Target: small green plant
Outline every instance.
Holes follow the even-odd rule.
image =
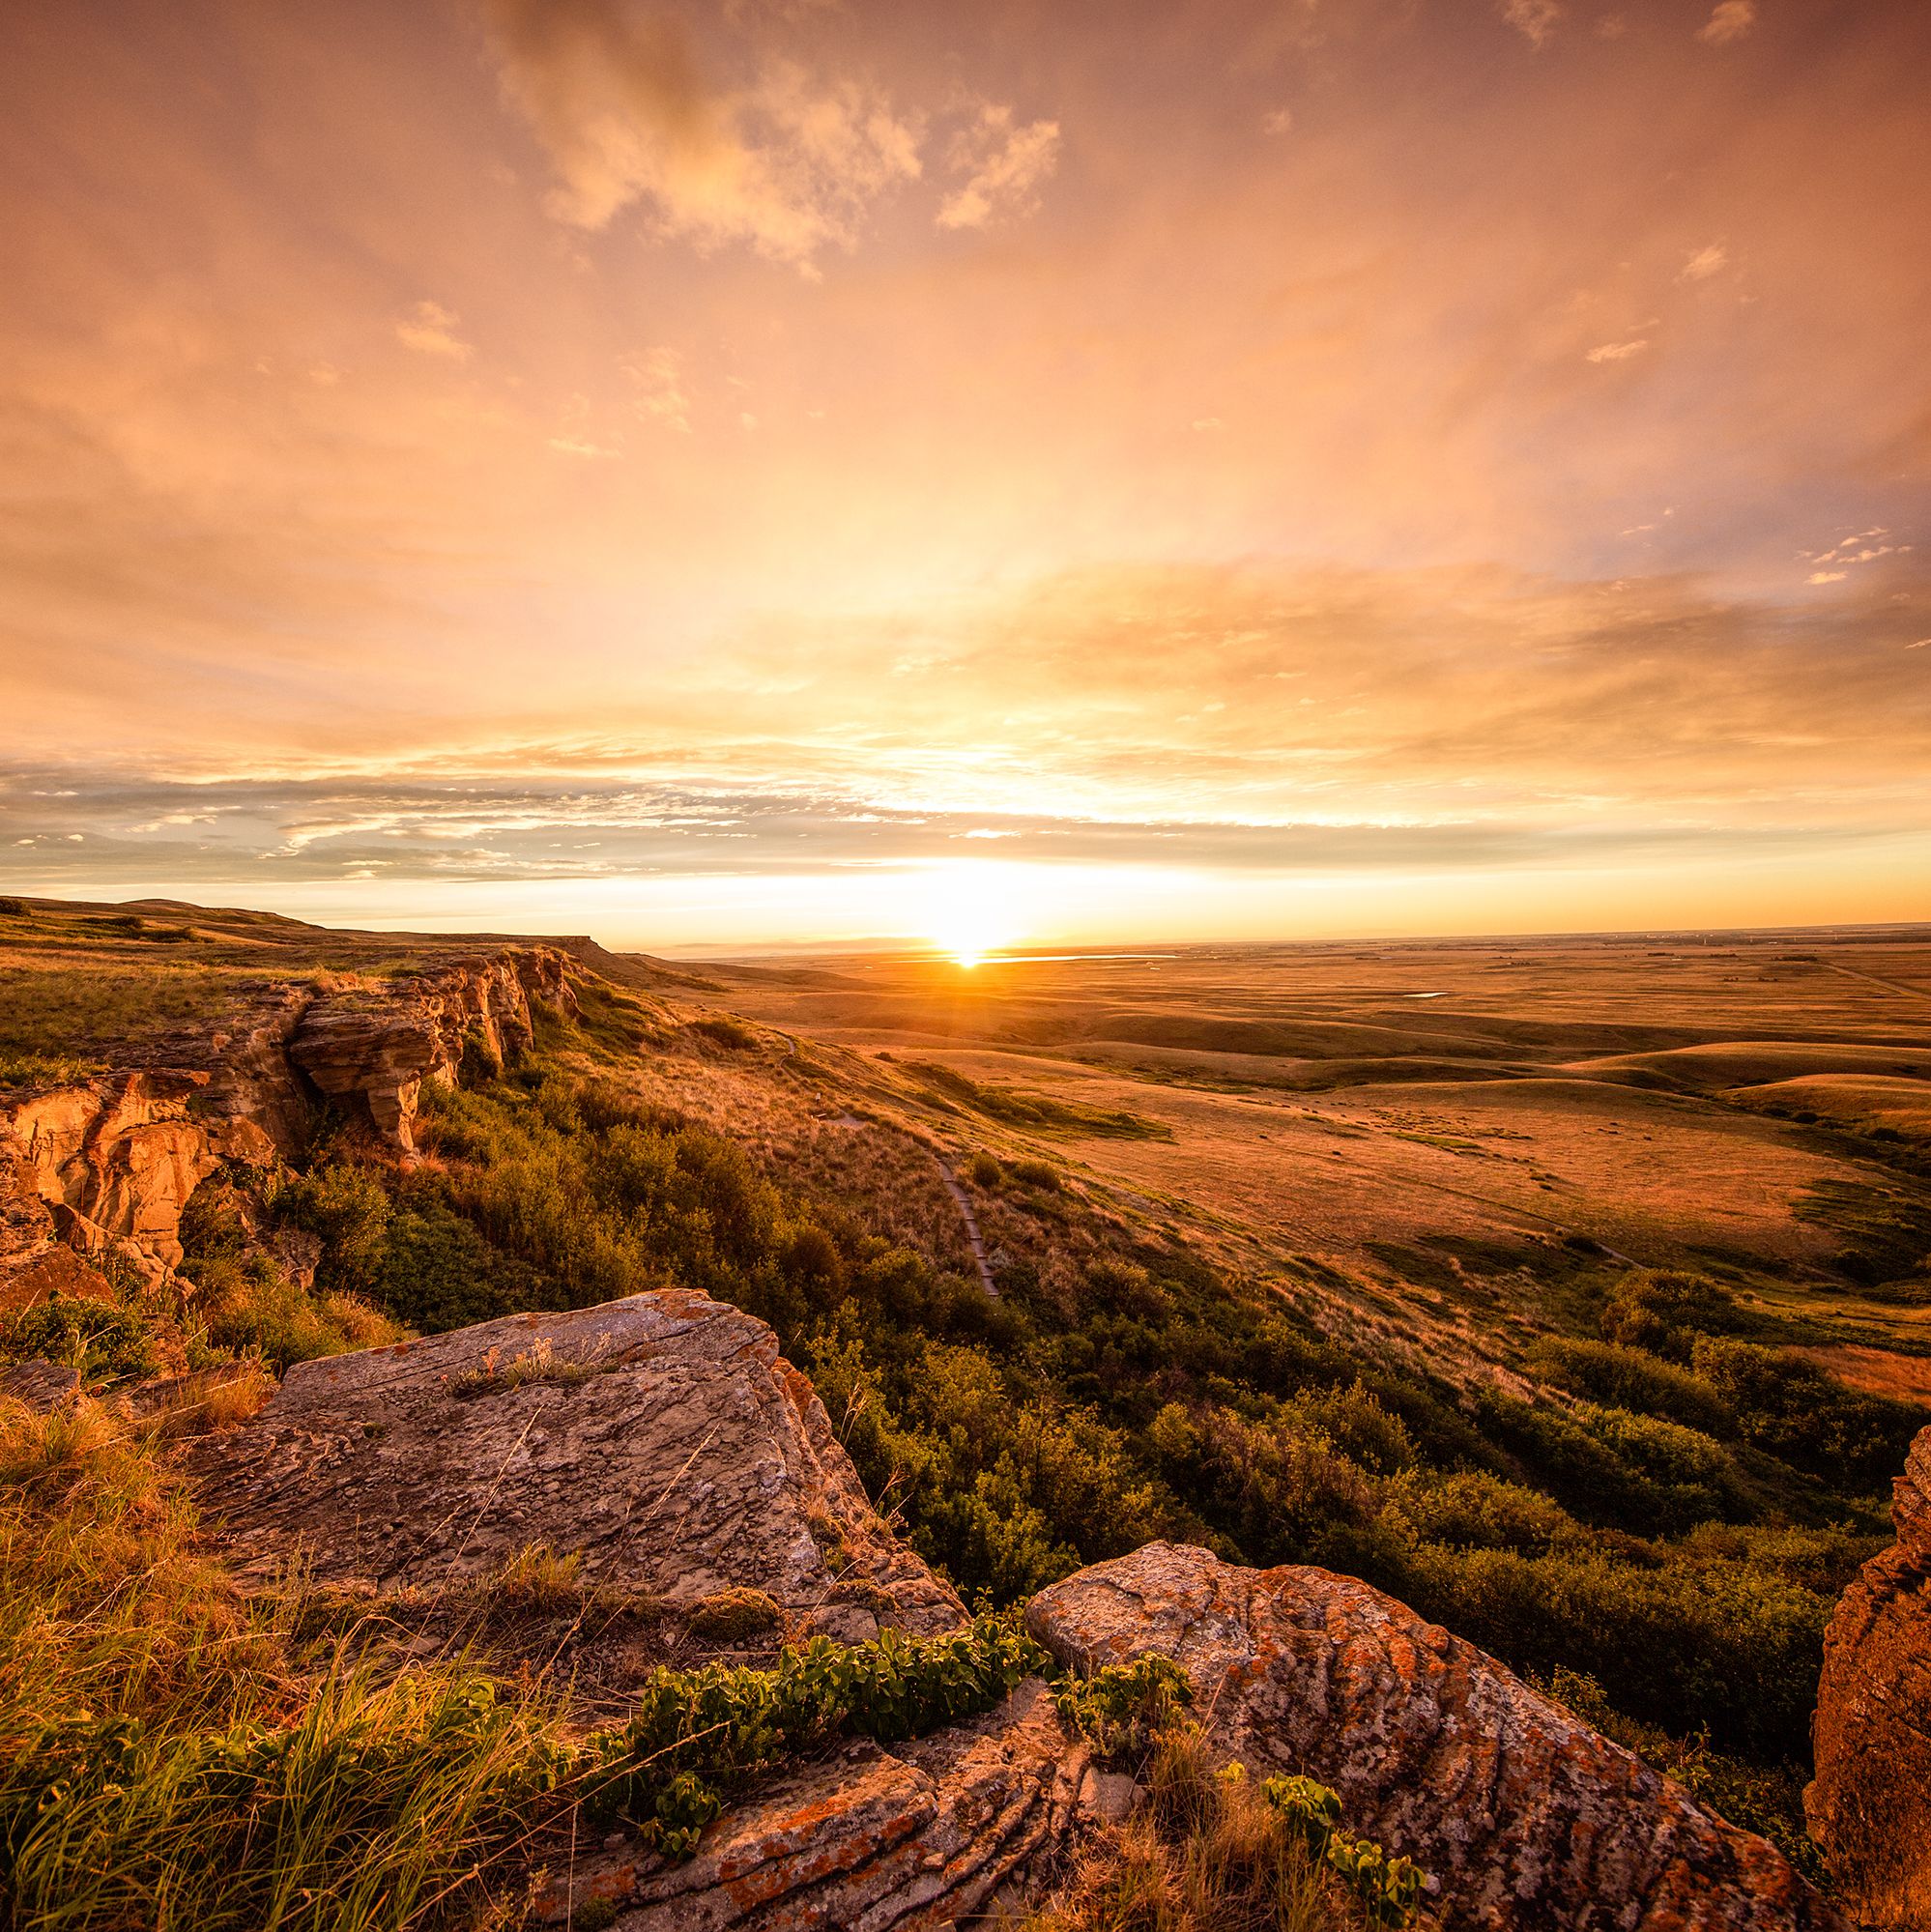
[[[1025,1186],[1049,1193],[1058,1193],[1063,1187],[1062,1177],[1056,1169],[1041,1159],[1026,1157],[1009,1163],[1009,1171],[1013,1178]]]
[[[487,1349],[477,1367],[450,1379],[448,1393],[459,1400],[507,1393],[525,1384],[537,1383],[574,1387],[591,1380],[618,1365],[591,1356],[573,1360],[557,1356],[548,1338],[539,1338],[530,1349],[504,1361],[501,1349],[494,1345]]]
[[[1167,1656],[1150,1653],[1126,1663],[1107,1664],[1087,1677],[1062,1679],[1053,1692],[1061,1714],[1094,1744],[1103,1756],[1116,1758],[1144,1748],[1154,1734],[1172,1724],[1193,1700],[1193,1687],[1185,1670]]]
[[[995,1189],[1004,1178],[1005,1170],[998,1159],[986,1150],[976,1150],[966,1163],[966,1174],[978,1187],[988,1190]]]
[[[690,1671],[656,1668],[639,1686],[631,1720],[621,1731],[594,1738],[584,1747],[597,1812],[627,1817],[666,1858],[686,1857],[727,1796],[759,1773],[845,1731],[887,1740],[919,1737],[946,1723],[990,1708],[1029,1675],[1046,1673],[1052,1662],[1011,1615],[983,1614],[964,1632],[917,1640],[889,1629],[872,1643],[845,1649],[821,1636],[783,1651],[765,1670],[710,1663]]]
[[[1408,1858],[1389,1855],[1378,1843],[1352,1835],[1342,1828],[1340,1799],[1333,1790],[1306,1776],[1272,1776],[1262,1786],[1263,1797],[1352,1891],[1372,1925],[1398,1927],[1410,1922],[1427,1881],[1427,1874]]]
[[[0,1333],[0,1350],[16,1359],[39,1357],[75,1369],[87,1382],[134,1379],[155,1373],[158,1365],[149,1327],[136,1311],[125,1306],[54,1293],[42,1303],[13,1316]]]

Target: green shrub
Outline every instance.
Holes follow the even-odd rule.
[[[373,1305],[351,1293],[305,1291],[263,1255],[241,1267],[203,1267],[203,1316],[209,1341],[220,1348],[257,1354],[279,1373],[297,1362],[364,1348],[388,1345],[403,1339],[404,1331]]]
[[[1193,1685],[1185,1670],[1169,1657],[1151,1652],[1127,1663],[1108,1663],[1085,1677],[1063,1677],[1053,1691],[1058,1711],[1095,1745],[1102,1756],[1115,1759],[1145,1751],[1154,1733],[1171,1725],[1194,1700]]]
[[[1713,1386],[1701,1377],[1643,1349],[1615,1342],[1548,1339],[1530,1350],[1529,1367],[1543,1380],[1606,1406],[1660,1417],[1715,1437],[1735,1432],[1737,1419]]]
[[[436,1194],[417,1190],[405,1196],[389,1222],[379,1273],[372,1296],[389,1313],[422,1333],[440,1333],[512,1313],[561,1308],[564,1302],[536,1268],[492,1246],[470,1221]]]
[[[1013,1178],[1024,1186],[1054,1194],[1062,1189],[1063,1182],[1058,1170],[1043,1160],[1027,1157],[1015,1160],[1007,1164],[1007,1170]]]
[[[137,1311],[127,1306],[53,1293],[39,1305],[10,1315],[0,1329],[0,1346],[14,1359],[41,1358],[76,1370],[85,1383],[136,1379],[157,1373],[158,1364],[150,1327]]]
[[[1520,1671],[1547,1677],[1565,1665],[1615,1686],[1615,1702],[1639,1719],[1675,1728],[1704,1726],[1721,1748],[1770,1761],[1800,1756],[1805,1750],[1826,1626],[1835,1601],[1751,1561],[1697,1560],[1692,1548],[1617,1553],[1601,1548],[1557,1548],[1533,1557],[1503,1549],[1452,1550],[1422,1545],[1385,1582],[1417,1609],[1487,1649]]]
[[[1733,1332],[1742,1316],[1734,1296],[1709,1279],[1678,1271],[1636,1270],[1623,1280],[1605,1303],[1599,1322],[1604,1341],[1644,1349],[1685,1366],[1689,1363],[1696,1335]]]
[[[380,1278],[390,1213],[389,1198],[373,1169],[359,1165],[337,1164],[320,1168],[289,1183],[277,1196],[276,1208],[296,1225],[316,1235],[323,1244],[323,1260],[318,1272],[318,1285],[360,1295],[373,1289]]]
[[[1411,1539],[1463,1548],[1510,1549],[1534,1555],[1564,1544],[1575,1545],[1587,1541],[1588,1532],[1553,1500],[1538,1491],[1481,1471],[1453,1472],[1408,1471],[1382,1490],[1381,1514]]]
[[[1001,1163],[988,1151],[976,1150],[966,1163],[966,1175],[976,1186],[989,1191],[996,1189],[1004,1178],[1005,1171]]]
[[[1744,1439],[1800,1469],[1871,1492],[1881,1492],[1901,1466],[1923,1414],[1906,1405],[1852,1391],[1800,1356],[1733,1339],[1703,1336],[1694,1343],[1693,1364],[1735,1412]]]

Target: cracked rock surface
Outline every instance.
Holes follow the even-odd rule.
[[[1813,1733],[1817,1775],[1805,1795],[1806,1813],[1835,1874],[1868,1923],[1931,1932],[1931,1427],[1917,1433],[1893,1490],[1895,1543],[1866,1564],[1843,1597],[1829,1627]]]
[[[1194,1679],[1196,1714],[1214,1742],[1256,1774],[1307,1773],[1338,1790],[1348,1827],[1416,1860],[1440,1881],[1433,1906],[1447,1928],[1562,1927],[1580,1932],[1686,1932],[1687,1927],[1843,1932],[1844,1922],[1765,1839],[1737,1830],[1699,1807],[1687,1793],[1537,1693],[1497,1661],[1363,1582],[1306,1566],[1258,1571],[1227,1565],[1200,1548],[1159,1543],[1080,1572],[1035,1597],[1027,1616],[1034,1635],[1065,1662],[1087,1668],[1158,1651],[1174,1657]]]
[[[877,1516],[809,1382],[781,1357],[771,1330],[739,1311],[690,1291],[661,1290],[577,1312],[517,1315],[418,1341],[295,1365],[267,1407],[248,1426],[199,1444],[191,1457],[199,1502],[238,1566],[263,1574],[300,1550],[316,1581],[399,1589],[485,1574],[531,1543],[580,1556],[583,1580],[639,1590],[683,1605],[734,1585],[762,1589],[805,1628],[858,1642],[887,1624],[929,1634],[965,1624],[961,1602]]]

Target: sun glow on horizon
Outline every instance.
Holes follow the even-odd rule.
[[[933,867],[927,877],[927,901],[922,928],[936,948],[964,969],[972,970],[990,956],[1024,937],[1031,923],[1024,907],[1027,894],[1038,889],[1029,868],[991,862],[948,862]]]

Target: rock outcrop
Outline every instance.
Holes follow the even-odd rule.
[[[195,1187],[224,1165],[268,1166],[298,1153],[308,1134],[318,1090],[409,1152],[422,1081],[459,1079],[467,1051],[496,1062],[514,1059],[533,1036],[533,1001],[565,1012],[574,1005],[567,952],[534,945],[456,961],[404,980],[317,993],[307,985],[265,983],[235,1001],[236,1021],[216,1032],[172,1034],[141,1051],[166,1058],[62,1087],[29,1092],[0,1104],[0,1308],[30,1307],[52,1292],[103,1299],[111,1292],[97,1263],[112,1256],[156,1283],[181,1262],[180,1216]]]
[[[1931,1427],[1917,1434],[1893,1491],[1894,1545],[1866,1564],[1840,1602],[1828,1629],[1813,1736],[1817,1776],[1804,1795],[1809,1823],[1855,1909],[1872,1925],[1931,1932]]]
[[[1034,1634],[1064,1661],[1084,1668],[1156,1652],[1173,1656],[1194,1678],[1198,1715],[1214,1743],[1255,1773],[1308,1773],[1338,1790],[1349,1827],[1417,1860],[1441,1882],[1435,1908],[1448,1928],[1563,1927],[1566,1932],[1666,1932],[1842,1928],[1843,1922],[1767,1842],[1712,1817],[1683,1790],[1532,1690],[1498,1662],[1367,1584],[1312,1568],[1237,1569],[1197,1548],[1158,1543],[1079,1573],[1034,1598],[1027,1618]]]
[[[509,1317],[430,1340],[297,1365],[267,1407],[247,1427],[195,1444],[189,1464],[204,1515],[242,1574],[267,1574],[300,1552],[313,1580],[397,1592],[485,1574],[533,1543],[580,1557],[586,1583],[621,1586],[686,1607],[734,1585],[764,1590],[786,1611],[793,1630],[861,1642],[888,1624],[924,1635],[964,1627],[960,1600],[877,1516],[809,1382],[781,1358],[771,1330],[738,1311],[688,1291],[663,1290],[571,1313]],[[593,1905],[627,1932],[844,1927],[888,1932],[967,1920],[1044,1854],[1062,1855],[1121,1803],[1124,1780],[1102,1773],[1039,1680],[1029,1680],[996,1710],[907,1744],[863,1741],[772,1779],[730,1808],[688,1861],[670,1865],[639,1843],[582,1846],[536,1903],[538,1921],[563,1924]]]
[[[339,993],[317,1000],[302,1015],[289,1045],[289,1058],[327,1098],[368,1120],[386,1139],[406,1151],[414,1150],[413,1128],[424,1081],[456,1081],[468,1050],[499,1064],[516,1057],[533,1039],[532,998],[561,1009],[569,1005],[568,956],[554,948],[540,947],[452,962],[386,989]]]
[[[586,1582],[619,1585],[687,1605],[733,1585],[763,1589],[803,1629],[862,1641],[885,1623],[926,1634],[963,1624],[960,1601],[878,1518],[809,1382],[782,1359],[770,1329],[740,1312],[694,1293],[666,1289],[570,1313],[516,1315],[432,1339],[296,1365],[251,1425],[203,1445],[196,1464],[201,1504],[241,1565],[273,1566],[302,1547],[316,1580],[402,1588],[482,1574],[530,1543],[580,1557]]]
[[[587,1905],[617,1909],[615,1932],[725,1932],[725,1928],[757,1927],[759,1932],[900,1932],[975,1922],[1000,1889],[1024,1877],[1043,1856],[1062,1856],[1092,1829],[1118,1812],[1123,1780],[1095,1771],[1088,1746],[1062,1719],[1045,1684],[1031,1678],[994,1713],[946,1727],[924,1740],[887,1746],[858,1739],[839,1756],[778,1778],[725,1813],[687,1863],[671,1865],[635,1845],[585,1857],[537,1902],[537,1921],[558,1924],[582,1916]]]
[[[188,1116],[188,1102],[209,1084],[209,1074],[197,1072],[134,1072],[34,1096],[13,1107],[7,1120],[41,1197],[52,1204],[56,1227],[71,1248],[97,1254],[117,1242],[130,1242],[145,1254],[172,1266],[182,1258],[177,1233],[183,1208],[195,1186],[222,1162],[209,1130]],[[230,1150],[245,1157],[273,1158],[273,1148],[262,1136]]]

